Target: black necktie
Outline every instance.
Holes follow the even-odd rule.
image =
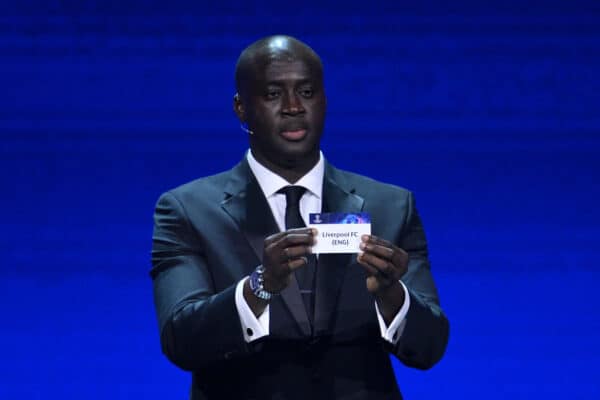
[[[311,254],[308,258],[308,264],[296,270],[295,273],[308,316],[312,325],[314,308],[314,300],[313,291],[316,266],[316,260],[315,256]],[[285,226],[287,230],[295,228],[300,228],[306,226],[300,214],[300,199],[307,189],[300,186],[286,186],[278,191],[286,195]]]

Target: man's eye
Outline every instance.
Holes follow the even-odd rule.
[[[268,91],[266,94],[267,99],[275,99],[279,97],[280,92],[278,91]]]
[[[300,92],[300,95],[306,98],[308,98],[312,97],[314,93],[312,89],[302,89],[298,92]]]

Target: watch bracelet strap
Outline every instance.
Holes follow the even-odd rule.
[[[261,299],[266,300],[270,300],[274,295],[274,294],[264,289],[264,281],[263,274],[265,270],[263,266],[259,265],[251,274],[249,278],[249,285],[251,290],[254,295]]]

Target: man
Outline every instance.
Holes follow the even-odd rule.
[[[154,292],[163,352],[179,367],[193,372],[191,399],[401,399],[388,354],[392,354],[408,366],[427,370],[443,356],[448,336],[448,321],[441,310],[428,262],[426,240],[411,192],[335,168],[324,160],[319,147],[326,107],[322,65],[316,53],[302,42],[287,36],[272,36],[257,41],[241,52],[236,68],[236,87],[233,108],[249,138],[250,150],[241,162],[230,171],[194,181],[163,194],[157,202],[152,252]],[[363,236],[360,254],[310,254],[317,233],[304,225],[310,212],[370,212],[373,235]]]

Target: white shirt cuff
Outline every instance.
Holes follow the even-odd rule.
[[[388,327],[385,322],[380,312],[376,302],[375,303],[376,312],[382,338],[393,344],[397,344],[403,332],[406,322],[406,318],[410,305],[410,297],[406,287],[402,281],[400,281],[402,287],[404,291],[405,297],[404,303]]]
[[[244,297],[243,292],[244,284],[247,278],[243,278],[237,285],[235,291],[235,302],[242,328],[245,342],[249,343],[265,336],[269,335],[269,306],[268,304],[263,313],[257,318],[256,317],[248,305]]]

